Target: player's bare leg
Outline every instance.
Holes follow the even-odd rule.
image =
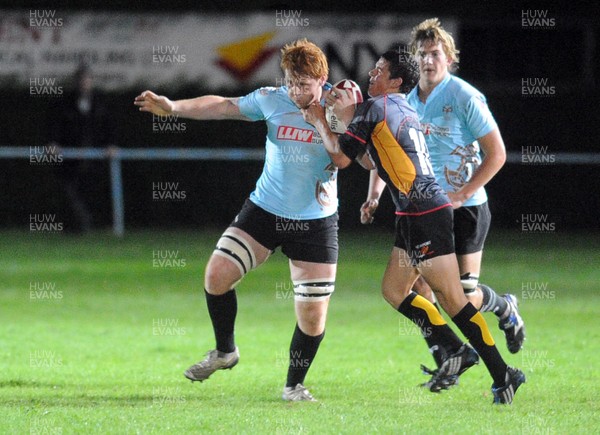
[[[422,276],[419,276],[413,285],[412,289],[417,293],[422,296],[435,305],[437,302],[435,295],[433,291]]]
[[[482,253],[480,250],[479,252],[465,255],[457,256],[459,264],[460,275],[462,276],[467,273],[474,277],[478,277],[479,275]],[[435,294],[429,285],[422,276],[414,283],[413,290],[430,301],[435,304],[436,300]],[[474,288],[470,289],[465,289],[465,293],[470,301],[476,308],[480,309],[482,305],[483,295],[481,289],[477,285],[477,279],[475,279]]]
[[[283,392],[282,399],[290,401],[313,401],[314,399],[303,384],[308,371],[315,357],[321,342],[324,337],[328,306],[331,294],[334,290],[334,286],[337,264],[316,263],[294,260],[290,260],[290,267],[291,277],[294,284],[295,302],[295,310],[297,322],[290,345],[290,358],[286,384]]]
[[[189,379],[193,381],[203,381],[218,369],[231,369],[239,360],[239,351],[235,345],[234,336],[235,319],[237,314],[237,300],[234,285],[243,278],[244,274],[263,263],[270,256],[270,251],[260,244],[244,231],[234,227],[230,227],[224,232],[206,266],[204,283],[207,306],[213,327],[216,343],[216,348],[208,353],[205,359],[190,367],[184,374]]]
[[[385,300],[396,309],[397,309],[404,300],[409,294],[413,284],[419,276],[419,272],[412,265],[412,261],[404,250],[394,247],[390,256],[382,282],[382,294]]]
[[[458,263],[455,254],[449,254],[426,260],[419,265],[419,271],[435,293],[437,299],[444,310],[453,318],[468,302],[458,278],[459,275]]]

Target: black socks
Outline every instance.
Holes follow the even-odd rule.
[[[216,349],[221,352],[228,353],[235,351],[234,334],[234,327],[237,310],[237,301],[235,288],[222,295],[214,295],[210,294],[205,290],[206,299],[208,310],[213,326],[216,342]]]
[[[453,322],[457,325],[463,334],[468,338],[470,343],[477,352],[487,367],[494,381],[494,385],[504,385],[507,366],[496,348],[493,338],[481,313],[469,302],[468,302],[458,314],[452,318]]]
[[[302,384],[311,365],[314,359],[320,344],[325,334],[325,332],[317,336],[310,336],[301,331],[297,323],[290,346],[290,358],[287,378],[286,387],[295,387],[298,383]]]

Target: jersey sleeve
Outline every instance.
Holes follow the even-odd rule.
[[[272,92],[274,88],[260,88],[243,97],[239,98],[238,103],[241,114],[253,121],[257,121],[266,119],[266,114],[268,111],[268,97]]]
[[[471,97],[467,102],[465,114],[465,121],[467,126],[473,137],[478,138],[484,136],[497,128],[497,124],[491,112],[490,111],[484,96],[480,94]]]
[[[349,158],[353,160],[365,152],[367,143],[371,136],[371,134],[377,123],[378,114],[372,101],[367,101],[359,106],[346,132],[339,136],[338,142],[343,153]]]

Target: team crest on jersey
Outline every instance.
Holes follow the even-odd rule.
[[[321,180],[317,180],[315,194],[317,202],[324,207],[332,206],[333,202],[337,197],[337,186],[336,182],[337,176],[337,167],[331,163],[325,167],[325,171],[328,173],[329,179],[324,182]]]
[[[459,166],[455,169],[451,169],[447,166],[445,166],[444,171],[445,178],[448,184],[457,190],[464,185],[471,177],[473,173],[481,163],[481,161],[478,155],[479,151],[479,145],[475,142],[466,146],[467,147],[457,146],[449,155],[459,155],[461,159]]]
[[[449,121],[452,119],[453,111],[453,107],[450,105],[444,105],[442,109],[443,113],[443,117],[445,121]]]

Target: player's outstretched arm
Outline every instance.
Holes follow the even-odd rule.
[[[148,90],[143,92],[135,98],[134,104],[139,107],[139,111],[148,112],[157,115],[175,115],[187,118],[199,120],[219,120],[226,119],[251,120],[239,112],[238,98],[228,98],[212,95],[203,96],[191,99],[179,100],[173,101],[164,96],[159,96],[153,92]]]
[[[333,164],[339,168],[344,168],[348,166],[352,163],[352,160],[344,154],[340,148],[338,140],[338,135],[332,132],[327,123],[325,116],[324,108],[318,103],[314,103],[305,109],[301,109],[305,121],[314,126],[323,140],[324,145],[331,158]]]
[[[174,109],[174,102],[163,96],[159,96],[149,90],[143,92],[135,98],[134,105],[139,106],[139,111],[151,113],[155,115],[171,115]]]

